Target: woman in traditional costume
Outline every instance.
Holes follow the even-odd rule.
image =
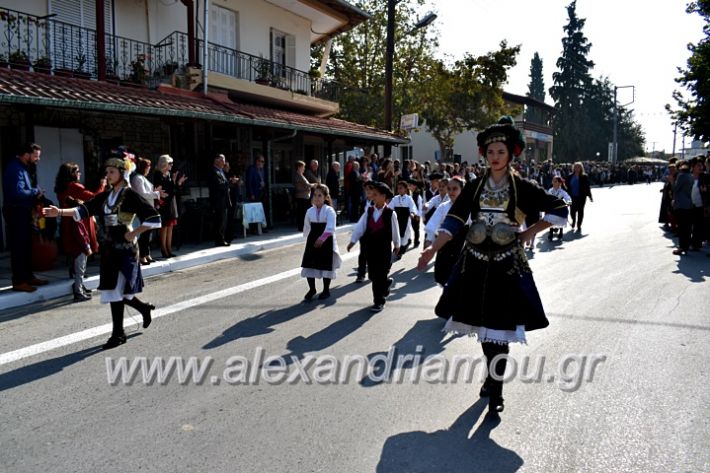
[[[101,298],[101,303],[110,304],[113,324],[112,334],[102,349],[113,348],[126,342],[126,337],[123,327],[124,306],[128,305],[140,312],[143,318],[143,327],[147,328],[151,322],[151,312],[155,307],[151,304],[143,302],[135,296],[143,290],[143,280],[138,259],[139,255],[137,242],[137,238],[142,232],[161,227],[161,218],[153,206],[128,186],[127,178],[135,165],[128,159],[111,158],[105,163],[106,177],[110,189],[98,195],[93,199],[71,209],[62,209],[52,206],[43,209],[43,215],[47,217],[71,217],[76,221],[92,216],[96,217],[101,250],[99,287]],[[136,216],[142,224],[133,230],[131,223]]]
[[[477,139],[480,154],[487,159],[489,167],[483,176],[467,184],[442,223],[435,241],[420,257],[418,268],[423,269],[437,252],[458,233],[470,217],[472,223],[461,255],[435,309],[436,315],[448,319],[443,331],[469,335],[477,338],[482,345],[488,368],[488,376],[480,392],[481,397],[489,396],[489,411],[502,412],[504,408],[502,393],[504,371],[510,343],[526,343],[526,332],[549,326],[523,247],[524,242],[531,240],[535,234],[553,225],[565,226],[567,219],[567,206],[564,201],[548,194],[536,183],[522,178],[511,169],[511,160],[525,149],[525,142],[520,132],[515,128],[511,117],[503,117],[498,123],[479,133]],[[545,215],[541,220],[520,232],[525,216],[543,211]]]

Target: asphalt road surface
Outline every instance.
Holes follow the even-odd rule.
[[[382,313],[367,311],[372,302],[370,283],[354,284],[355,249],[343,266],[328,301],[300,302],[308,287],[298,275],[302,246],[294,246],[149,279],[143,298],[160,307],[151,328],[128,327],[129,343],[108,352],[100,351],[110,319],[108,307],[93,302],[76,304],[67,299],[0,313],[0,469],[4,472],[444,472],[710,472],[710,389],[708,383],[710,360],[710,259],[702,252],[681,258],[671,254],[673,242],[657,223],[660,184],[594,189],[595,202],[589,204],[582,234],[567,233],[562,244],[539,237],[531,265],[551,326],[528,334],[528,345],[510,348],[519,368],[544,361],[541,378],[515,376],[505,387],[506,408],[499,418],[488,415],[486,403],[478,398],[478,371],[471,382],[444,368],[456,358],[481,356],[480,346],[471,339],[441,334],[442,321],[434,316],[433,307],[441,291],[433,282],[433,272],[419,273],[414,268],[419,251],[411,251],[393,266],[394,288]],[[179,380],[177,367],[161,380],[147,369],[160,358],[166,363],[190,360],[208,368],[201,377]],[[146,377],[138,369],[126,383],[120,376],[121,358],[127,366],[146,367]],[[400,363],[400,369],[387,370],[387,357]],[[344,253],[345,235],[338,236]]]

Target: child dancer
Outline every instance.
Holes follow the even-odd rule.
[[[372,283],[372,288],[374,303],[370,310],[374,312],[379,312],[383,310],[386,297],[393,280],[388,278],[393,253],[397,256],[400,246],[399,226],[396,213],[387,206],[387,199],[393,197],[392,191],[386,184],[378,182],[374,184],[372,189],[373,205],[361,217],[355,227],[347,248],[349,252],[358,240],[365,243],[367,251],[366,257],[369,277]],[[394,252],[391,250],[394,245]]]
[[[448,180],[447,178],[438,179],[438,193],[430,199],[424,204],[424,209],[425,213],[424,218],[424,224],[428,223],[428,221],[433,215],[439,205],[447,200],[448,200],[447,192]]]
[[[413,200],[409,194],[409,187],[406,181],[402,180],[397,183],[397,189],[398,195],[393,197],[388,206],[395,211],[397,215],[397,219],[399,226],[399,233],[401,244],[401,249],[397,259],[401,259],[401,257],[407,250],[410,244],[413,231],[412,224],[412,220],[417,214],[417,209]]]
[[[332,207],[328,187],[322,184],[317,184],[314,188],[311,200],[312,206],[307,210],[304,220],[304,236],[307,240],[306,246],[302,260],[302,267],[301,276],[307,278],[309,290],[304,297],[304,301],[310,301],[316,293],[315,278],[323,279],[323,291],[318,297],[321,301],[330,297],[330,281],[336,277],[336,269],[340,267],[341,259],[334,234],[336,225],[336,212]]]
[[[417,215],[412,218],[412,224],[414,236],[414,241],[413,248],[417,248],[420,243],[420,225],[423,214],[423,202],[422,193],[420,189],[420,183],[411,178],[408,182],[409,189],[413,200],[417,209]]]
[[[549,194],[561,199],[569,205],[572,200],[568,193],[562,188],[563,181],[560,176],[554,176],[552,180],[552,187],[546,192]],[[563,237],[563,227],[561,226],[553,225],[549,231],[548,240],[552,241],[556,234],[560,241]]]
[[[364,283],[367,266],[367,261],[366,257],[367,251],[365,242],[361,241],[360,244],[360,252],[358,256],[358,263],[356,283]],[[364,208],[364,212],[367,213],[367,211],[372,205],[372,192],[375,182],[373,181],[369,181],[364,184],[366,199]]]

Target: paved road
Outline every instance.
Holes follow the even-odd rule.
[[[77,341],[0,365],[0,463],[3,472],[394,472],[634,472],[710,471],[710,390],[708,386],[710,327],[710,259],[699,253],[683,259],[671,255],[672,243],[656,223],[660,187],[656,184],[594,190],[595,202],[588,205],[583,235],[567,235],[563,244],[551,244],[540,238],[531,264],[551,322],[547,329],[529,334],[529,345],[511,348],[516,360],[545,358],[544,382],[524,382],[518,377],[505,386],[506,409],[499,420],[485,415],[487,406],[477,398],[478,382],[432,382],[439,374],[434,357],[418,368],[403,365],[404,382],[381,382],[358,374],[356,365],[345,383],[317,383],[311,355],[333,355],[333,362],[360,355],[377,361],[394,345],[397,355],[443,356],[449,362],[457,356],[480,355],[480,348],[471,339],[446,337],[439,332],[442,323],[431,311],[439,293],[431,274],[413,271],[417,255],[409,252],[393,269],[396,285],[384,312],[375,315],[366,310],[371,303],[370,284],[355,285],[351,270],[355,259],[346,262],[328,303],[301,304],[306,282],[288,272],[300,264],[300,247],[292,247],[150,279],[145,298],[163,308],[162,314],[146,332],[131,326],[129,343],[107,353],[96,350],[107,336],[74,337]],[[108,310],[97,302],[73,304],[66,300],[0,314],[0,355],[109,323]],[[214,360],[203,383],[158,382],[109,385],[105,357],[196,357]],[[262,350],[265,356],[285,356],[287,373],[299,376],[298,383],[239,383],[234,358],[227,379],[222,374],[230,357],[242,356],[251,361]],[[585,377],[596,356],[593,381],[574,384],[583,359],[569,354],[585,355]],[[561,382],[557,364],[566,359],[570,382]],[[333,372],[323,357],[316,362],[322,379]],[[311,383],[301,377],[302,366]]]

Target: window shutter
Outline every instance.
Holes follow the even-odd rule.
[[[285,65],[292,68],[296,68],[296,45],[295,36],[286,34],[285,38],[286,47],[285,45],[286,52],[285,57]]]

